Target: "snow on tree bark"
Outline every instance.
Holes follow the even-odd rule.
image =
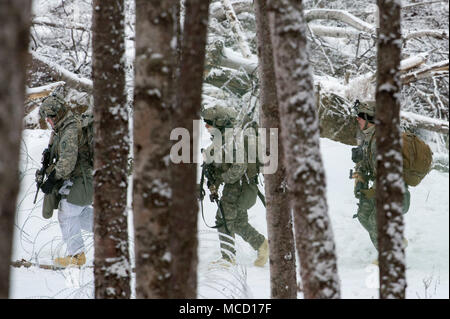
[[[380,27],[378,33],[378,45],[377,62],[378,66],[376,94],[376,140],[377,154],[376,199],[379,255],[380,281],[380,298],[405,298],[406,285],[405,270],[405,254],[403,244],[403,235],[404,227],[402,213],[404,185],[402,170],[401,134],[400,129],[400,95],[401,83],[399,74],[401,47],[402,43],[400,21],[401,23],[401,8],[400,1],[392,0],[378,0],[377,4],[380,9]]]
[[[278,142],[278,170],[273,174],[264,174],[264,179],[266,199],[266,214],[269,243],[270,261],[271,298],[278,299],[295,299],[297,295],[297,283],[296,270],[295,247],[292,218],[286,181],[286,171],[284,163],[283,144],[281,138]],[[266,0],[258,0],[254,2],[257,27],[260,86],[261,128],[281,128],[278,106],[276,83],[274,65]],[[267,145],[267,154],[270,150],[270,145]]]
[[[197,237],[197,220],[198,210],[196,186],[197,166],[195,162],[171,164],[171,185],[173,193],[171,224],[171,251],[173,259],[171,267],[172,280],[171,289],[171,298],[197,298],[197,266],[198,262],[197,251],[198,242]],[[194,139],[198,140],[198,136],[194,136],[193,127],[193,121],[199,118],[202,88],[208,18],[209,0],[185,0],[185,16],[182,40],[180,72],[177,85],[177,102],[172,118],[174,128],[179,127],[188,129],[190,138],[190,150],[196,152]]]
[[[327,211],[325,177],[319,143],[319,125],[317,111],[314,98],[312,74],[308,59],[308,50],[306,34],[306,24],[302,14],[302,1],[277,0],[270,2],[271,13],[270,18],[272,41],[274,52],[277,90],[281,116],[282,138],[286,143],[284,149],[289,186],[293,201],[292,206],[294,216],[296,244],[300,262],[300,270],[305,298],[340,298],[340,287],[337,270],[334,239]]]
[[[25,66],[28,61],[28,54],[29,30],[31,15],[31,0],[19,0],[15,1],[0,1],[0,64],[2,69],[0,73],[0,147],[2,151],[0,156],[0,233],[2,240],[0,246],[0,299],[8,299],[9,291],[9,280],[13,235],[13,227],[15,218],[16,200],[19,190],[19,154],[22,130],[22,120],[24,111],[25,87]]]
[[[136,0],[136,41],[134,111],[134,169],[133,192],[133,210],[135,233],[136,285],[136,298],[169,298],[171,279],[170,266],[172,259],[170,252],[170,240],[172,236],[169,229],[170,215],[170,207],[172,200],[172,192],[170,181],[170,134],[171,128],[170,121],[173,111],[174,95],[173,74],[176,63],[176,54],[173,42],[176,41],[175,34],[176,5],[177,1],[173,0],[162,1],[158,0]]]
[[[94,0],[93,5],[93,77],[95,149],[94,156],[94,267],[95,297],[100,299],[109,298],[129,298],[131,273],[128,239],[127,204],[127,172],[129,149],[129,142],[127,100],[125,88],[125,75],[124,0],[109,2]]]

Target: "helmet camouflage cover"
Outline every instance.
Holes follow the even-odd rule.
[[[356,111],[359,117],[366,119],[372,123],[375,115],[375,110],[376,104],[375,106],[375,101],[365,101],[361,102],[358,100],[356,100],[355,105]]]
[[[52,94],[43,101],[40,107],[39,112],[39,113],[42,118],[51,117],[57,117],[58,114],[60,114],[66,110],[65,103],[64,99],[60,96],[55,94]]]
[[[237,113],[234,109],[230,107],[219,106],[215,106],[201,111],[201,115],[206,123],[212,126],[217,127],[232,127],[234,124],[237,117]]]

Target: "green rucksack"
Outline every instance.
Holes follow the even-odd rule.
[[[404,132],[402,135],[403,146],[402,144],[403,166],[403,174],[406,184],[410,186],[417,186],[429,172],[431,170],[432,156],[432,152],[429,146],[422,140],[414,134]]]

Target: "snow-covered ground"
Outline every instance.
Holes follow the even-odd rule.
[[[405,217],[406,234],[409,244],[407,251],[407,298],[449,298],[449,174],[433,171],[416,187],[411,189],[411,208]],[[337,247],[338,266],[343,298],[377,298],[378,268],[371,263],[377,256],[366,232],[353,216],[356,210],[356,200],[353,196],[353,181],[349,180],[349,169],[353,167],[350,157],[350,147],[322,138],[321,146],[326,172],[329,210]],[[49,220],[41,218],[42,192],[38,197],[36,204],[32,204],[35,192],[34,173],[39,164],[42,150],[46,147],[50,132],[42,130],[25,130],[23,136],[21,167],[22,181],[18,204],[19,209],[16,220],[13,260],[24,259],[41,263],[50,263],[55,256],[64,255],[65,246],[62,242],[56,214]],[[209,262],[220,256],[216,231],[207,227],[199,213],[199,298],[270,298],[269,265],[259,269],[252,265],[257,253],[239,237],[237,237],[237,265],[226,270],[210,266]],[[84,233],[88,252],[88,266],[80,270],[74,269],[55,271],[36,268],[11,268],[11,298],[93,298],[93,261],[92,234]],[[259,202],[249,212],[250,223],[263,234],[267,235],[264,206]],[[214,225],[215,206],[206,197],[204,205],[206,223]],[[209,143],[207,134],[203,130],[201,144],[203,148]]]

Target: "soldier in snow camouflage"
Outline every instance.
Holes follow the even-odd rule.
[[[213,128],[221,131],[222,139],[218,140],[213,137],[213,144],[208,147],[203,153],[204,159],[206,163],[211,163],[214,177],[214,181],[209,181],[208,186],[212,194],[217,193],[220,186],[224,185],[220,203],[224,217],[221,213],[219,208],[216,214],[216,223],[218,227],[222,256],[218,263],[225,261],[234,264],[235,258],[234,238],[236,233],[240,236],[247,242],[259,253],[254,263],[256,266],[263,267],[267,261],[268,257],[268,244],[267,239],[249,224],[247,210],[251,208],[256,202],[258,189],[256,183],[257,175],[249,169],[250,165],[246,161],[242,163],[235,161],[231,163],[225,163],[225,156],[222,157],[222,162],[214,161],[214,149],[218,149],[222,150],[228,134],[233,134],[231,130],[224,130],[227,128],[232,128],[235,123],[236,116],[236,112],[230,108],[216,106],[202,111],[202,116],[206,124],[206,127],[211,133]],[[234,153],[237,147],[233,148]]]
[[[80,233],[82,229],[92,231],[93,211],[91,205],[93,198],[92,171],[92,160],[89,155],[87,142],[81,133],[80,123],[70,110],[61,96],[57,94],[53,94],[44,100],[40,108],[40,116],[47,119],[53,129],[50,139],[48,149],[50,153],[50,164],[44,174],[48,177],[40,187],[45,194],[43,206],[43,215],[46,219],[51,217],[54,209],[58,209],[58,218],[63,238],[67,245],[67,257],[56,258],[54,262],[58,266],[65,267],[71,264],[81,266],[86,262],[84,243]],[[45,176],[39,176],[39,169],[36,176],[37,181],[42,181]]]

